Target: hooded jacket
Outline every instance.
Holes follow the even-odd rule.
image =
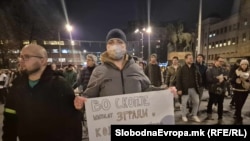
[[[83,95],[87,97],[99,97],[116,95],[123,94],[142,92],[147,91],[150,85],[150,81],[138,64],[136,64],[132,57],[126,54],[124,57],[124,60],[123,69],[121,70],[114,65],[113,60],[109,58],[107,52],[104,52],[101,56],[101,58],[102,64],[96,67],[92,73],[86,90],[85,90]]]
[[[19,76],[15,79],[8,95],[7,100],[4,111],[3,132],[3,141],[16,141],[18,136],[20,141],[81,141],[82,132],[81,125],[81,112],[74,108],[74,98],[75,98],[73,90],[63,77],[58,76],[53,72],[49,66],[44,70],[44,71],[39,81],[33,88],[29,86],[29,81],[27,75],[23,74]]]

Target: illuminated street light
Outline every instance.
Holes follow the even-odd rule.
[[[59,51],[59,59],[61,69],[62,67],[62,59],[63,61],[62,56],[61,52],[62,54],[61,43],[61,33],[59,29],[58,32],[58,39],[59,43],[58,41]],[[74,40],[73,42],[72,37],[71,33],[73,30],[73,26],[69,25],[71,24],[66,24],[65,27],[66,29],[70,34],[71,45],[74,45]]]
[[[141,42],[141,46],[142,50],[141,55],[142,53],[141,57],[143,61],[143,55],[144,41],[143,43],[144,39],[144,32],[149,33],[151,33],[151,27],[146,28],[148,29],[144,28],[141,29],[143,30],[139,30],[138,27],[135,31],[135,33],[140,33],[141,35],[141,40],[140,38]]]
[[[73,26],[69,25],[71,24],[66,24],[66,26],[65,26],[67,30],[67,31],[71,32],[73,30]]]
[[[150,34],[152,31],[151,27],[148,27],[146,31],[146,32]]]

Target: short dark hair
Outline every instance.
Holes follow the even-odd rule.
[[[177,56],[174,56],[172,59],[172,60],[175,59],[179,60]]]
[[[215,58],[215,61],[217,61],[221,58],[223,57],[217,56]]]
[[[193,54],[189,53],[185,55],[185,59],[189,58],[187,57],[189,56],[193,56],[191,55]]]
[[[73,67],[75,66],[72,64],[68,64],[68,68]]]
[[[197,57],[200,56],[204,59],[202,60],[205,60],[205,56],[202,54],[198,54]]]

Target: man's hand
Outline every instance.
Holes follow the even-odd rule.
[[[168,90],[171,90],[169,91],[175,95],[177,94],[177,90],[176,87],[168,87]]]
[[[79,96],[76,96],[74,100],[74,105],[77,110],[81,110],[83,108],[85,101],[86,103],[87,98]]]

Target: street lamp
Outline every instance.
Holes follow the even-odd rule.
[[[75,64],[75,60],[74,49],[74,42],[72,38],[72,36],[73,26],[69,24],[66,24],[65,26],[67,30],[69,33],[70,37],[70,41],[72,48],[72,53],[73,61]]]
[[[151,33],[151,28],[149,27],[150,28],[145,29],[147,28],[142,28],[142,30],[141,30],[137,28],[135,31],[135,33],[140,33],[141,35],[141,43],[142,53],[141,51],[142,56],[141,57],[143,61],[143,54],[144,42],[143,44],[144,38],[144,32]]]
[[[70,24],[66,24],[66,26],[65,26],[67,30],[67,31],[71,32],[73,29],[73,28]]]
[[[60,44],[61,40],[60,31],[58,31],[58,37],[59,43],[58,41],[59,49],[59,58],[60,64],[60,68],[62,68],[62,64],[61,51],[62,53],[61,48],[61,42]]]
[[[62,60],[62,56],[61,52],[62,54],[61,43],[61,34],[59,29],[58,32],[58,37],[59,43],[58,41],[59,50],[59,54],[60,68],[62,68],[62,64],[63,58]],[[73,30],[73,27],[71,25],[67,24],[65,26],[66,30],[70,33],[71,43],[72,41],[71,31]]]

